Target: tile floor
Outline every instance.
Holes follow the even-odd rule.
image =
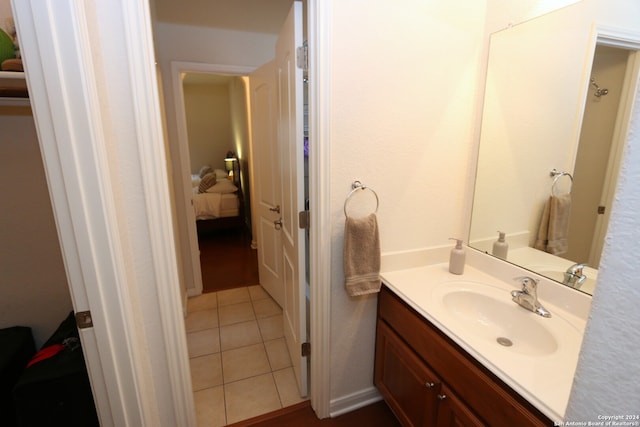
[[[223,426],[301,402],[283,334],[281,309],[260,285],[203,294],[188,301],[188,315],[185,319],[192,380],[197,418],[199,427]]]

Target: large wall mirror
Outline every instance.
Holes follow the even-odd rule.
[[[492,254],[499,231],[505,233],[508,248],[506,256],[496,253],[510,262],[585,292],[592,293],[597,279],[597,271],[616,185],[619,165],[625,143],[627,126],[638,78],[640,38],[630,32],[603,28],[587,21],[579,3],[495,33],[491,36],[474,198],[469,239],[470,247]]]

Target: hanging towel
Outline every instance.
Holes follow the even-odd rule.
[[[351,296],[356,296],[379,292],[381,287],[380,274],[380,245],[376,214],[371,214],[365,217],[359,218],[347,217],[345,222],[344,245],[343,256],[346,292]]]
[[[535,248],[556,255],[562,254],[568,252],[568,238],[569,222],[571,206],[571,195],[569,193],[559,196],[550,196],[545,206],[541,220],[537,238],[535,244]]]

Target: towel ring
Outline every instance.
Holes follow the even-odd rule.
[[[573,184],[573,177],[570,173],[566,172],[561,172],[555,169],[555,168],[550,171],[550,176],[554,177],[554,179],[551,188],[551,192],[552,196],[556,196],[555,192],[556,188],[556,185],[559,179],[564,176],[568,176],[569,177],[571,182],[571,186],[569,189],[568,193],[571,193],[572,186]]]
[[[372,192],[375,197],[376,203],[376,208],[374,213],[377,213],[379,205],[379,199],[377,194],[374,190],[367,186],[356,180],[351,184],[352,190],[348,194],[345,201],[344,206],[344,210],[345,216],[348,216],[347,211],[347,207],[349,201],[353,195],[355,193],[359,190],[368,190]]]

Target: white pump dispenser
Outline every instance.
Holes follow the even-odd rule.
[[[498,230],[499,236],[498,240],[493,243],[492,254],[493,255],[506,261],[508,249],[508,244],[505,240],[505,233]]]
[[[456,245],[451,251],[450,256],[449,267],[449,271],[454,274],[461,275],[464,271],[466,254],[462,246],[462,240],[458,239],[450,238],[450,240],[456,240]]]

